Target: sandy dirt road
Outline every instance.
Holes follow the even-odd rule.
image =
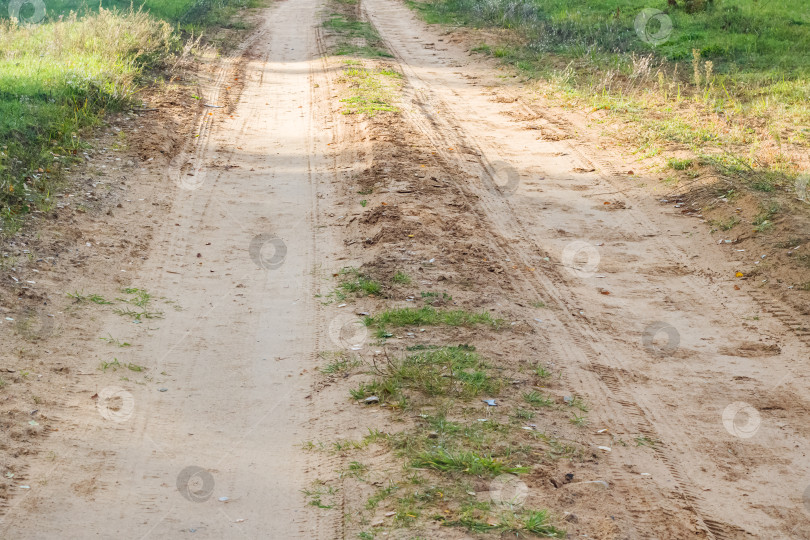
[[[139,346],[118,356],[149,368],[150,385],[124,390],[110,376],[99,397],[118,399],[116,407],[89,408],[78,396],[64,407],[70,422],[47,440],[59,458],[35,463],[29,476],[48,479],[33,493],[17,496],[0,521],[0,537],[70,537],[174,538],[189,533],[206,538],[343,538],[346,534],[340,512],[327,513],[308,505],[301,492],[315,478],[335,473],[345,460],[301,451],[300,442],[365,428],[364,420],[342,412],[338,393],[324,398],[312,392],[318,352],[336,347],[328,340],[334,313],[313,296],[321,290],[318,267],[325,266],[330,274],[350,262],[344,248],[342,201],[331,191],[341,171],[363,171],[372,142],[359,126],[342,120],[332,88],[338,75],[324,62],[320,27],[324,5],[316,0],[286,0],[263,12],[264,24],[204,87],[206,101],[215,106],[223,88],[242,77],[241,99],[200,119],[199,137],[166,174],[179,189],[135,282],[178,303],[161,322],[145,321]],[[698,224],[686,220],[626,179],[627,166],[598,148],[598,139],[574,119],[556,115],[525,95],[490,64],[470,59],[464,47],[423,24],[397,0],[363,0],[362,13],[379,31],[403,76],[402,123],[432,148],[448,174],[459,174],[452,191],[464,201],[478,238],[516,271],[503,278],[520,299],[543,298],[555,308],[527,318],[535,340],[560,369],[566,383],[591,404],[592,424],[611,428],[591,438],[613,450],[604,458],[610,491],[592,510],[619,521],[619,538],[801,538],[810,535],[802,496],[810,481],[807,441],[808,350],[804,335],[789,328],[796,316],[781,310],[771,314],[756,292],[734,289],[734,265],[703,247],[713,242]],[[649,453],[616,443],[613,432],[658,441]],[[111,316],[103,322],[104,334],[121,335],[129,323]]]
[[[164,324],[145,324],[153,331],[141,349],[119,357],[146,367],[161,383],[132,393],[112,385],[100,391],[101,401],[110,395],[119,401],[102,417],[94,416],[79,399],[66,407],[75,421],[53,439],[66,452],[47,473],[48,485],[34,496],[16,501],[0,525],[3,538],[46,537],[171,538],[190,531],[207,538],[319,538],[317,519],[309,519],[301,492],[309,458],[294,446],[306,438],[305,427],[311,414],[310,383],[300,373],[312,365],[318,347],[317,306],[312,294],[313,267],[321,255],[315,237],[317,218],[316,183],[330,172],[323,157],[325,145],[313,101],[313,75],[318,65],[318,46],[315,33],[318,3],[308,0],[282,3],[267,12],[264,24],[204,87],[204,99],[214,106],[224,87],[235,83],[234,64],[243,55],[245,84],[239,104],[227,109],[211,108],[201,123],[196,145],[178,158],[168,176],[178,187],[173,207],[135,280],[146,290],[163,291],[183,309],[169,314]],[[130,331],[131,323],[110,318],[104,325],[111,336]]]

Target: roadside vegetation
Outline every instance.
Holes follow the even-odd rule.
[[[561,517],[526,501],[525,485],[536,469],[548,470],[554,464],[585,459],[586,451],[582,445],[543,431],[538,425],[569,414],[571,409],[588,410],[580,398],[553,399],[540,391],[553,382],[547,367],[539,366],[525,374],[507,373],[471,345],[422,344],[408,346],[402,352],[375,358],[370,364],[339,353],[325,353],[324,375],[342,374],[342,378],[365,377],[365,381],[348,392],[361,407],[383,407],[391,411],[393,423],[406,425],[389,432],[370,430],[361,440],[307,441],[301,445],[305,450],[343,455],[348,464],[332,479],[318,480],[318,493],[335,493],[342,489],[364,494],[356,510],[344,515],[359,538],[377,538],[405,528],[412,534],[430,534],[427,524],[465,529],[468,533],[525,537],[566,538]],[[403,470],[379,467],[377,447],[385,449],[402,462]],[[515,376],[536,388],[510,403]],[[325,510],[332,510],[332,504],[310,503]],[[377,520],[381,513],[387,520]]]
[[[734,179],[757,191],[793,190],[798,176],[809,168],[807,152],[810,134],[810,13],[802,0],[774,2],[731,0],[676,2],[637,0],[517,0],[431,0],[410,3],[429,22],[501,30],[473,50],[500,59],[530,78],[541,80],[563,104],[604,112],[609,117],[631,121],[636,127],[629,140],[640,156],[654,157],[668,148],[689,149],[694,159],[672,159],[669,169],[694,174],[701,166]],[[645,8],[659,8],[664,14],[648,19],[638,18]]]
[[[167,66],[171,57],[182,51],[184,42],[210,25],[223,23],[237,8],[251,6],[254,0],[149,0],[141,6],[128,0],[86,2],[79,0],[48,1],[43,19],[32,3],[25,4],[18,14],[18,20],[10,20],[8,1],[0,2],[0,234],[12,233],[20,227],[27,213],[52,210],[66,170],[81,157],[88,131],[98,125],[106,113],[135,106],[137,93],[160,78],[159,69]]]
[[[386,431],[370,428],[363,438],[302,442],[304,450],[340,455],[342,465],[333,477],[322,477],[303,492],[310,504],[325,511],[336,511],[335,501],[344,498],[344,519],[356,538],[377,539],[404,531],[413,538],[430,538],[436,527],[453,527],[481,537],[517,537],[566,538],[565,519],[527,496],[539,473],[543,478],[553,469],[569,471],[572,463],[596,458],[579,440],[587,423],[588,406],[580,396],[563,394],[558,377],[546,363],[505,363],[472,343],[490,343],[496,334],[509,333],[512,326],[496,315],[459,306],[447,292],[415,292],[419,286],[409,274],[396,266],[345,268],[332,275],[337,288],[328,296],[347,303],[374,301],[374,314],[364,314],[363,322],[377,339],[374,352],[332,351],[321,353],[320,372],[326,384],[341,384],[347,399],[364,412],[379,408],[389,411]],[[462,337],[461,344],[448,343],[447,332]],[[403,300],[415,305],[400,308],[391,303]],[[573,474],[561,473],[559,477],[570,483]]]
[[[331,51],[334,55],[345,57],[342,75],[337,81],[346,87],[341,100],[343,104],[343,114],[361,114],[370,117],[380,112],[390,112],[395,113],[399,111],[395,104],[403,75],[387,66],[373,61],[392,57],[375,28],[368,22],[360,19],[356,8],[357,0],[334,0],[329,5],[332,11],[322,25],[332,37]]]

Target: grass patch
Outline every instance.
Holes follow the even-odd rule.
[[[482,455],[469,451],[460,451],[454,452],[439,448],[434,450],[421,453],[415,457],[411,465],[415,467],[433,469],[443,472],[455,472],[477,476],[494,476],[507,473],[516,474],[527,473],[529,469],[523,466],[510,466],[489,455]]]
[[[122,348],[130,347],[131,345],[130,343],[122,341],[116,338],[114,338],[110,335],[108,337],[104,337],[100,338],[100,339],[108,343],[116,346]]]
[[[346,373],[350,371],[354,368],[362,365],[362,361],[353,356],[347,354],[343,352],[322,352],[319,356],[327,362],[320,369],[321,373],[330,375]]]
[[[82,158],[82,151],[89,147],[83,140],[91,129],[99,125],[106,113],[130,107],[136,92],[154,80],[155,69],[166,66],[171,55],[180,50],[183,31],[198,33],[210,24],[223,23],[239,8],[256,5],[257,0],[146,0],[141,2],[126,0],[47,0],[45,18],[36,24],[17,24],[9,19],[9,0],[0,0],[0,234],[11,234],[20,228],[26,216],[36,211],[49,212],[56,206],[55,196],[64,186],[65,169]],[[25,3],[18,18],[25,23],[36,15],[33,4]]]
[[[339,281],[339,283],[334,291],[328,295],[334,300],[341,301],[345,300],[350,296],[354,297],[371,296],[383,296],[383,285],[357,268],[347,267],[340,270],[336,275]]]
[[[503,380],[499,377],[494,377],[489,374],[490,367],[472,346],[460,345],[453,347],[444,347],[418,352],[397,360],[391,359],[384,365],[375,365],[376,377],[370,382],[363,383],[350,393],[354,399],[362,399],[372,396],[377,396],[381,402],[399,402],[402,407],[406,406],[409,399],[417,392],[425,396],[450,396],[465,399],[483,395],[493,396],[499,393],[503,385]]]
[[[104,10],[82,18],[70,17],[62,21],[27,27],[16,26],[7,21],[0,21],[0,115],[0,217],[3,221],[2,232],[11,233],[19,227],[24,216],[35,210],[49,211],[55,206],[54,193],[62,186],[62,168],[72,162],[84,147],[80,135],[87,129],[97,125],[105,111],[124,108],[138,88],[143,70],[158,63],[172,45],[172,29],[167,23],[154,20],[142,12],[112,12]]]
[[[370,23],[358,20],[352,10],[345,13],[336,13],[331,15],[329,19],[324,22],[323,26],[338,36],[338,43],[335,49],[335,54],[340,55],[354,56],[372,58],[388,58],[393,57],[386,49],[377,31]]]
[[[403,308],[387,310],[375,316],[368,316],[363,319],[367,327],[375,327],[382,330],[390,326],[394,327],[439,325],[458,326],[474,326],[480,324],[496,329],[501,328],[505,322],[501,319],[495,319],[488,312],[475,313],[464,310],[438,310],[429,305],[419,308]]]
[[[364,67],[345,67],[339,81],[346,84],[350,90],[350,96],[340,100],[344,105],[343,114],[364,114],[368,116],[373,116],[379,112],[398,112],[399,110],[393,103],[395,99],[395,91],[399,86],[401,76],[396,72],[383,69],[371,69]]]
[[[537,391],[530,391],[532,392],[524,393],[522,396],[525,401],[533,406],[538,407],[554,407],[554,401],[546,396]]]

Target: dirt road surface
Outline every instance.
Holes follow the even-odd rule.
[[[366,421],[352,413],[344,393],[315,392],[319,352],[336,348],[331,331],[341,308],[322,305],[323,280],[344,266],[361,264],[364,254],[392,252],[376,239],[364,241],[357,210],[349,209],[343,179],[379,164],[393,183],[410,181],[395,165],[375,161],[374,150],[384,139],[366,125],[340,114],[337,69],[324,58],[321,0],[284,0],[263,12],[263,25],[229,58],[224,58],[203,89],[205,102],[218,108],[226,86],[243,84],[239,99],[202,116],[194,142],[165,169],[169,209],[161,218],[133,284],[177,303],[162,320],[142,320],[137,345],[116,358],[148,368],[147,384],[125,385],[114,375],[93,373],[103,344],[89,343],[61,409],[62,427],[47,438],[27,474],[33,489],[14,494],[0,518],[1,538],[111,537],[130,538],[338,538],[353,537],[340,514],[310,505],[301,491],[346,463],[344,458],[302,451],[301,442],[366,431]],[[428,149],[440,172],[458,176],[444,187],[465,204],[458,221],[435,226],[433,233],[451,238],[465,231],[488,248],[506,273],[470,270],[491,288],[503,283],[504,297],[480,296],[483,307],[512,303],[531,331],[520,339],[533,341],[591,407],[591,424],[658,443],[642,454],[634,444],[622,446],[607,432],[593,435],[594,444],[613,447],[602,459],[611,494],[594,498],[590,509],[621,524],[604,538],[807,538],[810,530],[803,494],[810,483],[807,449],[808,342],[800,316],[777,307],[751,285],[735,288],[735,267],[704,228],[634,180],[641,172],[601,147],[597,131],[575,114],[548,108],[493,65],[470,57],[463,42],[420,22],[399,0],[363,0],[359,13],[376,27],[403,76],[400,128],[398,144]],[[419,205],[394,228],[437,222],[435,197]],[[134,323],[110,313],[97,320],[101,335],[128,335]],[[525,303],[537,297],[554,307],[533,316]],[[392,188],[386,204],[421,196]],[[469,538],[463,531],[442,527],[443,538]],[[351,233],[362,240],[349,251]],[[447,256],[448,266],[466,262]]]

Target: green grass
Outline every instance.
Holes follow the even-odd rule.
[[[350,393],[354,399],[363,399],[373,395],[378,397],[381,402],[398,402],[405,407],[415,391],[429,397],[440,396],[449,396],[467,399],[481,395],[494,396],[499,393],[504,383],[501,378],[490,375],[489,371],[490,367],[474,348],[466,345],[450,347],[442,347],[412,354],[398,360],[390,360],[386,366],[378,365],[376,371],[377,376],[370,382],[363,383]]]
[[[693,13],[667,6],[666,0],[429,0],[410,3],[429,22],[484,28],[508,29],[472,50],[499,58],[518,69],[523,75],[545,81],[563,103],[603,110],[619,119],[632,121],[637,129],[624,135],[654,155],[666,143],[687,144],[697,155],[720,146],[730,154],[741,154],[749,173],[762,171],[777,175],[758,185],[780,185],[780,175],[795,176],[810,139],[810,18],[805,0],[756,1],[752,0],[725,0],[706,3],[706,9]],[[637,15],[646,7],[664,10],[672,22],[673,30],[663,43],[653,45],[640,38],[634,26]],[[687,158],[669,160],[670,168],[686,171],[694,164]],[[705,164],[722,170],[721,164],[709,160]]]
[[[444,325],[453,326],[472,326],[480,324],[497,329],[504,324],[502,319],[495,319],[488,312],[475,313],[464,310],[438,310],[430,306],[425,306],[421,308],[403,308],[387,310],[375,316],[368,316],[364,318],[366,326],[384,329],[389,326],[397,327],[410,326]]]
[[[537,57],[551,53],[573,60],[590,57],[606,66],[617,61],[614,54],[651,53],[666,60],[691,62],[693,49],[700,51],[701,58],[713,61],[718,83],[764,83],[787,99],[802,100],[801,86],[795,87],[783,83],[805,79],[810,72],[810,14],[803,0],[782,0],[778,2],[756,2],[749,0],[726,0],[710,4],[708,9],[699,13],[687,13],[683,10],[668,8],[665,1],[634,0],[526,0],[515,2],[504,0],[436,0],[415,5],[429,22],[444,22],[481,27],[502,27],[515,29],[531,40],[529,51]],[[673,32],[664,43],[654,46],[640,39],[634,27],[636,17],[645,7],[662,8],[672,20]],[[518,54],[503,47],[487,44],[477,49],[498,56]],[[757,93],[758,88],[734,86],[735,90]]]
[[[364,114],[368,116],[373,116],[379,112],[398,112],[399,110],[393,103],[396,98],[395,92],[399,86],[401,75],[396,72],[380,69],[371,69],[362,67],[346,66],[343,71],[340,81],[348,85],[351,95],[340,100],[344,105],[343,114]]]
[[[320,369],[321,373],[329,375],[345,373],[363,364],[360,360],[343,352],[322,352],[319,356],[327,361]]]
[[[514,474],[527,473],[529,469],[523,466],[509,466],[498,459],[488,455],[483,455],[470,451],[450,451],[439,448],[434,450],[426,451],[416,456],[412,463],[414,467],[433,469],[443,472],[455,472],[478,476],[495,476],[508,473]]]
[[[342,269],[338,272],[337,277],[339,282],[336,288],[329,296],[338,301],[342,301],[351,296],[357,297],[368,296],[383,296],[383,288],[381,283],[356,268],[351,267],[347,267]]]
[[[554,401],[537,391],[531,391],[522,395],[523,399],[528,403],[536,407],[551,407],[554,405]]]
[[[550,516],[546,510],[530,511],[523,524],[523,528],[529,532],[539,536],[551,538],[566,538],[566,532],[558,528],[549,523]]]
[[[80,139],[85,130],[98,124],[105,111],[119,109],[125,106],[138,88],[142,71],[156,62],[172,43],[171,26],[138,13],[113,13],[105,11],[95,15],[28,27],[16,27],[0,20],[0,50],[5,51],[0,60],[0,193],[0,217],[4,218],[4,231],[13,230],[23,216],[34,210],[50,210],[54,205],[54,192],[60,188],[62,167],[72,162],[85,146]]]
[[[357,56],[371,58],[388,58],[393,57],[386,49],[376,30],[370,23],[356,19],[352,10],[344,14],[336,13],[331,15],[329,19],[324,22],[324,27],[331,31],[338,36],[338,43],[334,53],[338,55]]]
[[[82,292],[77,291],[73,293],[67,293],[67,296],[74,299],[76,303],[92,302],[96,304],[103,305],[108,305],[113,303],[107,300],[103,296],[96,294],[92,294],[86,295]]]
[[[64,186],[64,169],[81,158],[87,144],[83,142],[90,130],[100,124],[106,113],[129,107],[136,93],[155,78],[154,69],[166,65],[169,55],[181,45],[179,28],[198,32],[207,25],[225,20],[235,9],[251,4],[256,0],[147,0],[139,12],[140,3],[134,2],[134,11],[129,0],[46,0],[46,18],[39,24],[17,26],[8,19],[8,0],[0,0],[0,164],[0,234],[10,234],[18,229],[27,215],[35,211],[49,211],[55,208],[55,196]],[[34,14],[32,4],[25,4],[19,17],[24,20]]]
[[[256,7],[260,4],[255,0],[45,0],[46,16],[42,22],[46,24],[68,16],[74,12],[80,17],[97,13],[100,7],[106,10],[128,11],[132,8],[147,14],[156,19],[160,19],[177,25],[187,31],[200,31],[211,25],[226,23],[235,10],[248,7]],[[0,0],[0,19],[9,17],[9,0]],[[34,15],[34,7],[28,4],[21,9],[20,18],[25,20]]]
[[[116,338],[113,338],[111,334],[106,337],[98,338],[110,344],[115,345],[120,348],[132,347],[129,342],[122,341]]]

